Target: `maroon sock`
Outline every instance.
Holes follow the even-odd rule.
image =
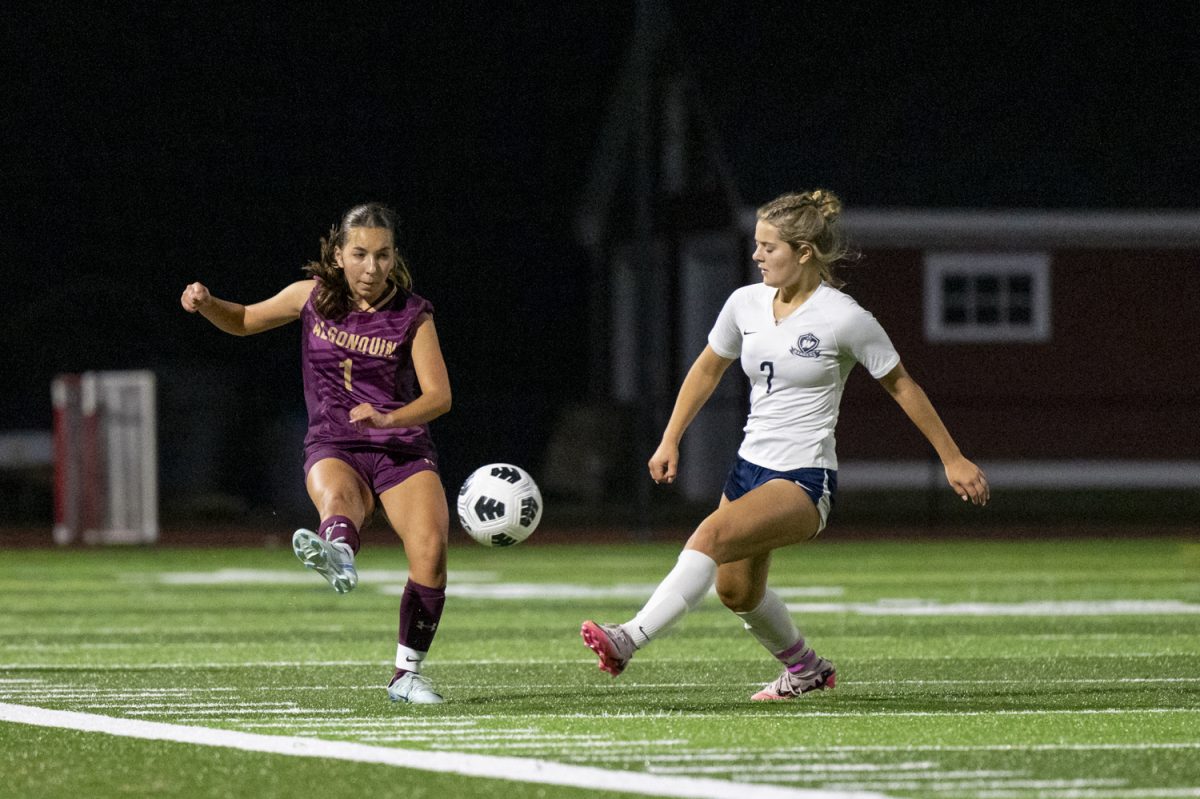
[[[359,530],[352,520],[345,516],[335,515],[322,521],[319,527],[319,536],[323,539],[331,542],[342,541],[350,546],[353,552],[357,554],[360,548]]]
[[[445,590],[432,588],[421,585],[409,579],[406,584],[400,603],[398,641],[399,645],[421,652],[427,652],[437,631],[445,601]]]

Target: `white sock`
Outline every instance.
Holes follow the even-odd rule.
[[[418,651],[399,644],[397,644],[396,668],[406,670],[411,672],[420,673],[422,664],[427,655],[427,652]]]
[[[746,630],[775,657],[786,665],[792,665],[800,659],[806,648],[804,640],[785,605],[778,595],[768,588],[760,605],[749,612],[735,612],[743,621]]]
[[[622,625],[632,638],[639,649],[673,624],[701,601],[715,582],[717,565],[713,559],[699,551],[686,549],[681,552],[674,568],[663,580],[643,607],[632,620]]]

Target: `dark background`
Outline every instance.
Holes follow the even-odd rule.
[[[49,382],[54,373],[93,369],[150,368],[159,373],[164,495],[196,487],[270,510],[302,493],[298,442],[304,428],[296,327],[245,339],[229,337],[180,309],[178,296],[188,281],[203,280],[217,296],[250,303],[292,282],[344,209],[378,199],[399,210],[417,291],[432,300],[455,391],[455,411],[433,425],[449,487],[482,461],[500,460],[537,465],[561,407],[588,398],[590,265],[573,232],[589,166],[636,22],[635,2],[554,3],[175,6],[120,4],[88,9],[8,10],[4,29],[3,370],[0,429],[50,429]],[[758,204],[788,189],[828,186],[853,207],[1195,209],[1200,176],[1195,105],[1200,69],[1200,13],[1195,5],[1062,5],[717,3],[672,4],[677,43],[747,203]]]

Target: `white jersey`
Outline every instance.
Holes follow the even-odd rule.
[[[728,298],[709,335],[708,344],[722,358],[739,359],[751,383],[750,410],[738,456],[759,466],[782,471],[811,467],[837,469],[834,432],[845,381],[855,363],[862,363],[875,379],[883,377],[901,361],[880,323],[851,297],[823,283],[808,300],[777,325],[772,308],[777,289],[760,283],[740,288]]]

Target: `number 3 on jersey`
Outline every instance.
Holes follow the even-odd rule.
[[[352,359],[348,358],[338,364],[343,367],[344,386],[347,392],[351,392],[352,390],[351,372],[353,363]]]
[[[760,371],[765,371],[767,375],[767,389],[766,393],[770,395],[772,388],[772,383],[774,372],[774,366],[772,361],[763,361],[760,365]],[[347,366],[347,387],[349,387],[349,366]],[[347,359],[347,365],[349,362]]]

